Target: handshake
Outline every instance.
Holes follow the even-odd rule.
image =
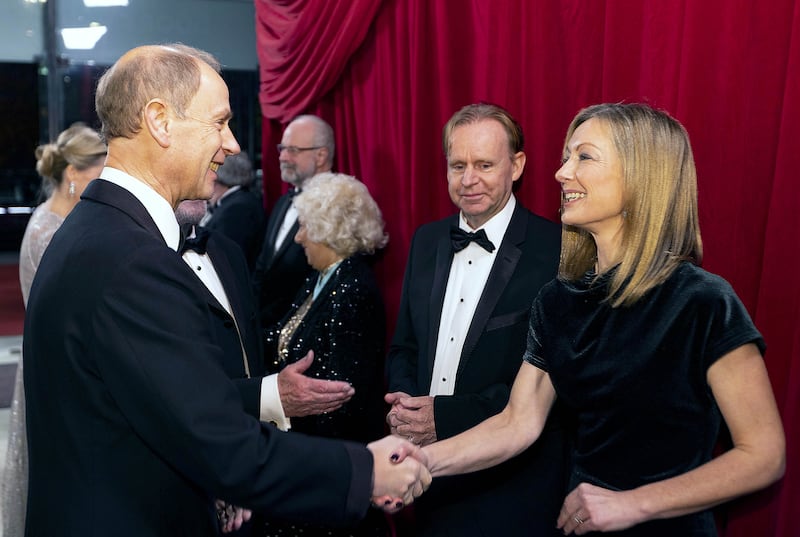
[[[372,505],[389,513],[395,513],[410,504],[428,488],[432,480],[431,475],[427,468],[427,458],[420,447],[398,436],[387,436],[380,440],[368,444],[367,448],[371,451],[374,461],[373,488]]]

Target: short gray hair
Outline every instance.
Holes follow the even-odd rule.
[[[354,177],[348,175],[328,172],[323,172],[309,179],[304,185],[302,192],[295,197],[294,202],[299,218],[303,222],[309,240],[327,245],[339,255],[346,258],[358,252],[371,253],[387,244],[388,236],[384,231],[384,222],[378,205],[370,195],[365,185]]]
[[[238,154],[226,156],[224,163],[218,170],[217,182],[229,186],[234,186],[238,185],[245,186],[249,186],[254,180],[252,165],[247,153],[243,151]]]
[[[97,114],[102,123],[101,134],[106,141],[119,137],[132,138],[139,132],[142,112],[147,102],[154,98],[164,98],[174,109],[176,114],[182,118],[200,86],[201,74],[200,61],[219,73],[221,68],[219,62],[208,52],[178,43],[163,45],[147,45],[131,49],[100,77],[96,91],[95,106]]]
[[[295,117],[290,124],[299,120],[306,121],[314,125],[314,138],[313,145],[317,147],[325,147],[328,151],[328,162],[332,165],[335,154],[335,146],[334,133],[332,127],[323,119],[318,116],[309,114],[306,114]]]

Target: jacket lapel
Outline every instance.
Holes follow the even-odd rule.
[[[283,256],[287,249],[293,244],[294,238],[299,228],[299,222],[296,220],[288,232],[283,242],[279,248],[274,254],[272,259],[273,261]]]
[[[498,251],[487,281],[478,303],[466,337],[458,369],[458,375],[463,370],[484,330],[489,319],[494,311],[500,298],[513,275],[522,253],[519,244],[525,241],[526,229],[526,223],[523,212],[519,203],[515,209],[503,240]]]
[[[274,250],[278,234],[290,205],[292,197],[288,194],[285,194],[278,199],[273,210],[275,218],[270,218],[268,222],[268,227],[266,231],[266,240],[264,244],[268,251],[266,252],[269,257],[269,261],[267,267],[271,266],[275,259],[280,256],[287,244],[286,240],[278,251]],[[287,234],[287,240],[292,238]],[[293,231],[296,232],[293,225]]]
[[[244,317],[242,299],[240,295],[238,286],[236,284],[236,277],[227,257],[219,247],[215,236],[215,232],[211,232],[207,246],[207,251],[216,271],[227,297],[237,324],[241,327],[246,320]],[[209,304],[221,310],[227,315],[227,311],[219,303],[209,291]]]
[[[111,206],[116,207],[128,215],[139,225],[166,244],[162,235],[156,224],[144,206],[135,196],[125,189],[111,182],[101,179],[97,179],[90,182],[81,197]]]
[[[449,235],[449,225],[446,231],[439,239],[436,248],[436,257],[432,283],[431,287],[432,291],[429,304],[428,320],[429,324],[428,353],[428,367],[429,379],[432,376],[441,317],[448,279],[454,253]],[[450,221],[450,225],[455,225],[457,221],[457,216]]]

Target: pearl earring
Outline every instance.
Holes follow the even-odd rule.
[[[76,189],[74,181],[70,181],[69,186],[68,193],[70,197],[74,196],[75,194]]]

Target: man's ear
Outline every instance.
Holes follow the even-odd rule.
[[[153,99],[144,106],[143,119],[144,126],[148,131],[153,139],[162,147],[169,147],[170,143],[170,136],[171,118],[166,104],[161,99]]]
[[[522,175],[526,162],[526,156],[524,152],[521,151],[512,156],[512,181],[517,181]]]
[[[316,166],[319,170],[323,165],[327,163],[330,155],[329,149],[327,147],[323,147],[318,150],[316,157]]]

